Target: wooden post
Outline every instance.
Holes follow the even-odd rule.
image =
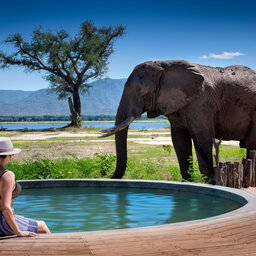
[[[217,167],[214,168],[214,184],[223,186],[227,186],[227,170],[225,162],[223,165],[223,163],[219,163]]]
[[[219,163],[220,169],[220,180],[219,185],[223,186],[227,186],[227,168],[226,163],[222,164],[223,163]]]
[[[241,188],[243,185],[243,165],[238,162],[235,162],[234,165],[234,188]]]
[[[227,168],[227,186],[230,187],[234,187],[234,164],[231,164],[231,162],[227,162],[226,164]]]
[[[219,185],[219,181],[220,177],[219,179],[220,169],[218,165],[217,166],[212,169],[214,169],[213,184],[215,185]]]
[[[244,187],[247,188],[252,184],[252,160],[250,159],[243,159],[244,171]]]
[[[227,186],[227,168],[226,164],[221,165],[223,166],[221,174],[221,184],[219,185],[226,186]]]
[[[252,178],[250,186],[253,187],[255,187],[256,185],[256,172],[255,174],[256,170],[256,152],[255,150],[253,151],[249,151],[249,159],[253,160],[252,161]]]
[[[249,159],[244,159],[243,158],[242,163],[236,162],[233,164],[230,162],[222,163],[218,163],[218,164],[214,169],[214,183],[217,185],[226,186],[235,188],[239,188],[244,187],[246,188],[251,186],[256,187],[256,151],[250,151],[249,154]]]
[[[244,179],[244,168],[243,164],[240,163],[238,169],[239,176],[239,180],[240,188],[244,186],[243,177]]]

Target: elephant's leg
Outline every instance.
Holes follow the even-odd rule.
[[[189,159],[192,158],[192,143],[190,134],[188,130],[179,128],[176,128],[171,125],[171,132],[174,148],[176,152],[180,167],[181,173],[183,179],[187,180],[191,177],[188,173],[189,165]]]
[[[193,106],[193,104],[189,105],[189,108],[186,109],[186,113],[185,117],[187,125],[191,135],[196,152],[199,166],[200,172],[208,177],[208,180],[213,180],[214,173],[213,164],[213,158],[212,154],[213,146],[213,139],[215,138],[214,121],[214,113],[212,110],[214,106],[209,102],[208,102],[207,98],[202,98],[202,102],[196,102]]]
[[[256,150],[256,120],[253,120],[251,124],[251,126],[247,133],[246,139],[245,137],[242,144],[240,141],[240,147],[242,147],[247,149],[247,154],[246,158],[249,159],[250,157],[250,151],[255,150]]]
[[[209,180],[213,180],[214,173],[213,166],[213,159],[212,154],[213,140],[214,136],[204,132],[206,131],[203,131],[196,134],[192,132],[191,131],[193,141],[197,156],[199,165],[200,172],[208,177]]]

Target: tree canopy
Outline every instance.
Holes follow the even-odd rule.
[[[87,92],[89,89],[88,80],[92,78],[100,77],[106,72],[108,63],[108,58],[114,52],[113,45],[115,39],[123,36],[125,28],[121,25],[115,27],[107,26],[96,27],[91,21],[86,21],[81,24],[79,32],[73,37],[63,29],[55,32],[49,31],[43,33],[41,27],[34,30],[30,41],[25,41],[21,34],[10,35],[4,42],[13,45],[15,50],[8,54],[0,50],[0,68],[7,68],[14,65],[23,67],[28,71],[46,71],[45,79],[50,82],[49,90],[58,94],[59,99],[64,98],[69,98],[69,103],[72,120],[72,125],[80,126],[81,118],[81,106],[79,92]]]

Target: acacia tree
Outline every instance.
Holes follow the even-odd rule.
[[[14,46],[13,52],[8,54],[0,50],[0,68],[7,68],[14,65],[23,67],[28,71],[46,71],[45,79],[50,82],[49,91],[57,93],[59,99],[68,98],[69,106],[71,114],[71,126],[81,126],[81,111],[80,92],[84,93],[88,91],[90,87],[87,82],[91,79],[102,76],[106,71],[109,57],[113,52],[113,44],[115,39],[122,36],[125,28],[121,25],[115,27],[109,26],[96,27],[92,22],[88,21],[81,24],[79,32],[73,37],[64,30],[60,30],[54,33],[50,31],[42,33],[41,28],[34,30],[30,41],[25,41],[20,34],[11,35],[3,42]]]

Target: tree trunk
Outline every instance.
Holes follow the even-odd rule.
[[[71,124],[69,126],[81,127],[81,103],[79,93],[79,89],[77,88],[75,88],[73,94],[73,102],[70,96],[68,99],[68,101],[71,114]]]

